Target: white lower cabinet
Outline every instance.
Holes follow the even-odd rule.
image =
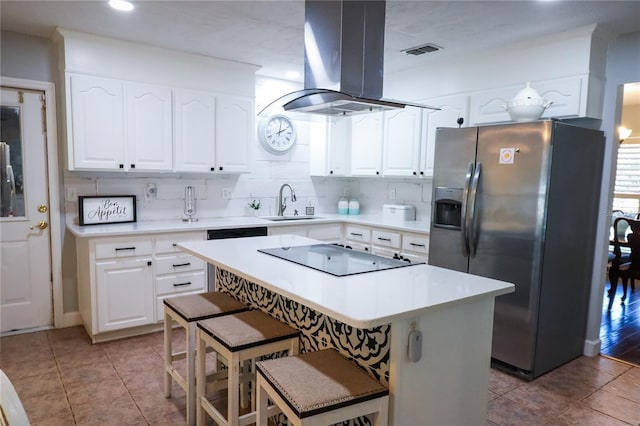
[[[413,263],[428,263],[428,258],[429,238],[427,235],[417,234],[403,233],[402,238],[402,247],[399,258],[408,260]]]
[[[97,313],[98,320],[97,329],[99,333],[125,328],[149,324],[153,321],[154,313],[153,305],[152,262],[150,257],[123,259],[96,263]]]
[[[76,238],[79,307],[84,326],[94,342],[130,335],[139,332],[126,330],[135,327],[152,325],[163,319],[162,300],[173,295],[202,292],[206,290],[207,275],[205,262],[181,251],[177,246],[178,242],[186,241],[205,240],[205,231],[168,233],[131,237],[110,237]]]
[[[340,224],[319,224],[313,225],[299,225],[287,226],[271,227],[267,230],[269,235],[284,235],[289,234],[302,236],[330,243],[338,243],[341,239],[342,233]]]
[[[206,272],[206,262],[182,251],[176,247],[179,242],[205,240],[205,232],[184,232],[163,234],[156,236],[154,247],[154,268],[155,274],[154,278],[155,294],[155,322],[164,321],[164,311],[163,300],[169,297],[202,292],[206,290],[207,277]]]
[[[345,225],[345,229],[343,237],[343,243],[345,247],[360,251],[371,252],[371,229],[367,227],[358,225],[350,225]]]
[[[399,254],[401,245],[401,235],[399,232],[377,229],[373,229],[371,233],[372,237],[371,236],[372,253],[382,256],[392,258],[399,258]]]

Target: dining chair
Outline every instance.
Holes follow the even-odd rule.
[[[613,224],[613,256],[609,270],[609,277],[610,283],[608,308],[610,311],[617,289],[618,279],[622,278],[623,289],[622,304],[626,300],[628,284],[631,279],[631,292],[635,291],[635,279],[640,279],[640,220],[636,220],[625,217],[617,217]]]

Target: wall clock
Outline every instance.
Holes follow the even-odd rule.
[[[258,137],[262,145],[268,152],[279,155],[288,152],[294,145],[296,141],[296,131],[295,126],[291,119],[283,115],[275,115],[261,119],[258,128]]]

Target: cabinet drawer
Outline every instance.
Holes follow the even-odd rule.
[[[95,251],[96,259],[114,258],[152,255],[152,239],[143,239],[123,238],[121,239],[105,240],[97,241],[95,244]]]
[[[345,239],[351,241],[357,241],[366,243],[370,243],[371,239],[371,230],[367,228],[360,227],[356,226],[348,225],[345,228]]]
[[[156,289],[156,295],[170,294],[198,290],[203,290],[205,286],[205,271],[198,271],[196,272],[184,273],[164,276],[160,277],[156,277],[155,281]]]
[[[360,242],[347,241],[344,246],[347,248],[359,251],[366,252],[370,252],[370,245],[367,243],[358,243]]]
[[[402,247],[403,251],[409,251],[424,254],[428,254],[428,250],[429,240],[428,236],[419,235],[415,234],[403,234],[402,243]]]
[[[189,292],[185,291],[177,294],[170,294],[156,297],[155,308],[155,322],[159,322],[164,321],[164,299],[175,296],[180,295],[180,296],[185,295],[202,293],[202,291],[197,291]]]
[[[401,236],[399,233],[386,231],[377,230],[373,230],[372,233],[372,241],[371,241],[373,245],[395,248],[400,250],[401,244]]]
[[[188,254],[183,255],[165,256],[157,257],[156,260],[155,270],[157,275],[170,274],[176,274],[178,273],[195,271],[204,269],[205,263],[204,261]]]
[[[203,232],[189,232],[187,233],[176,233],[164,234],[156,237],[155,248],[156,253],[178,253],[183,251],[176,247],[176,245],[181,242],[192,241],[198,241],[205,240],[205,236]]]
[[[424,255],[419,255],[411,253],[402,252],[401,254],[400,252],[400,257],[404,260],[408,260],[412,263],[428,263],[428,256]]]
[[[391,248],[379,247],[375,247],[374,245],[371,252],[376,255],[394,259],[398,259],[399,255],[398,251]]]
[[[341,239],[341,228],[339,224],[329,224],[325,225],[314,225],[309,227],[307,235],[310,239],[311,238],[324,241],[335,242],[339,242]]]

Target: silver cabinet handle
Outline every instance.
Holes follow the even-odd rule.
[[[355,233],[351,232],[350,235],[354,236],[358,236],[362,237],[364,235],[360,233]]]

